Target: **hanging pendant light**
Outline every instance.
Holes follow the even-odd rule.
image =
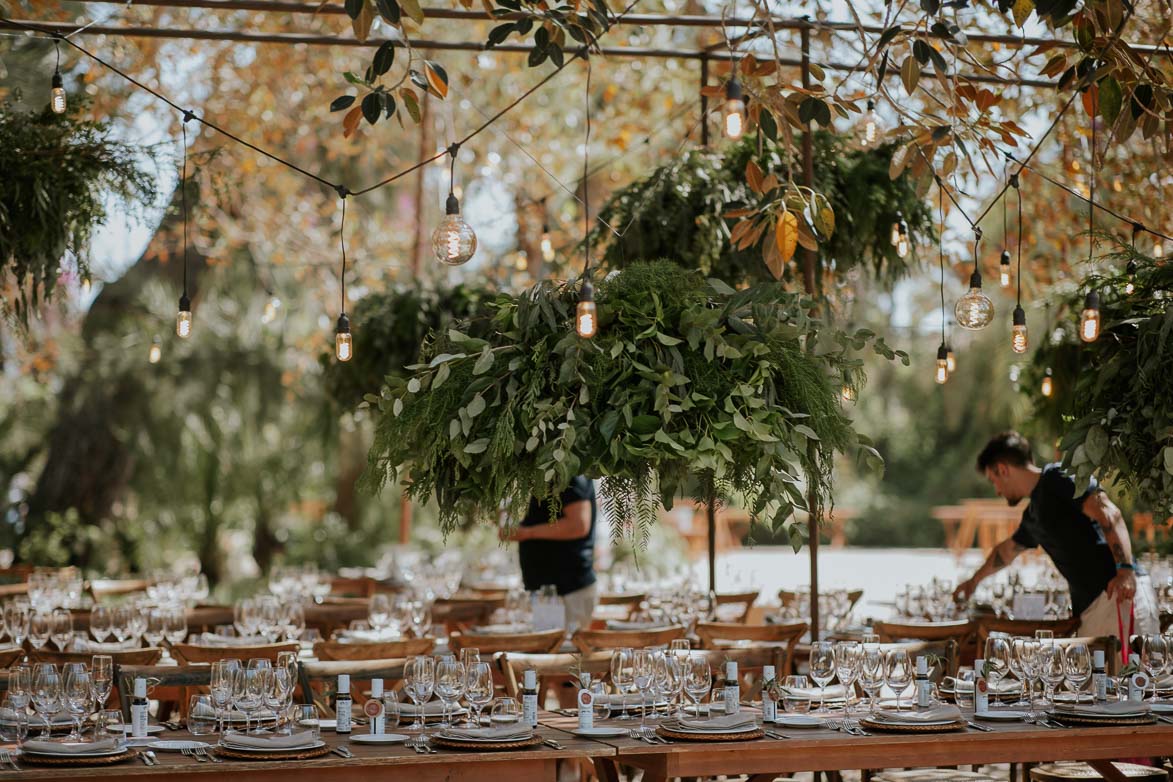
[[[181,125],[183,144],[183,162],[182,173],[180,181],[183,224],[183,289],[178,302],[178,310],[176,320],[176,333],[179,338],[186,339],[191,336],[193,325],[193,318],[190,299],[188,295],[188,214],[186,193],[188,186],[186,175],[186,167],[188,152],[186,137],[186,123],[195,117],[190,111],[185,111],[183,117]]]
[[[941,342],[938,349],[935,364],[934,379],[937,384],[942,385],[946,383],[949,377],[949,350],[946,344],[945,274],[943,246],[944,220],[944,193],[943,184],[938,176],[937,181],[939,197],[939,212],[940,226],[938,234],[939,268],[940,275],[939,284],[941,311]]]
[[[935,382],[938,384],[945,384],[949,378],[948,361],[948,350],[943,342],[938,349],[936,362],[935,375]]]
[[[1099,294],[1096,290],[1091,290],[1086,294],[1084,307],[1081,313],[1079,332],[1080,339],[1087,344],[1096,341],[1100,335],[1101,325]],[[1097,124],[1094,110],[1091,117],[1091,123],[1088,214],[1089,218],[1089,251],[1088,258],[1089,264],[1093,261],[1094,249],[1094,232],[1096,168],[1096,156],[1097,152],[1096,135]],[[1098,96],[1094,104],[1098,104]]]
[[[594,301],[593,288],[589,279],[584,278],[579,294],[579,299],[576,309],[576,331],[579,336],[588,339],[593,337],[597,332],[597,309]]]
[[[1053,376],[1052,369],[1047,366],[1041,385],[1040,391],[1043,396],[1048,398],[1052,396],[1054,391]]]
[[[49,103],[51,111],[56,114],[60,115],[65,113],[67,109],[67,96],[64,88],[62,76],[60,72],[60,53],[59,42],[55,41],[56,56],[57,60],[54,73],[51,79],[50,101]]]
[[[149,349],[148,360],[150,364],[158,364],[162,356],[161,343],[158,337],[155,337]]]
[[[1025,353],[1028,347],[1028,337],[1025,312],[1021,304],[1017,304],[1013,312],[1012,321],[1012,338],[1011,342],[1013,352],[1020,354]]]
[[[978,264],[978,248],[982,234],[981,229],[975,226],[974,259],[974,269],[970,278],[969,291],[957,300],[955,307],[955,315],[960,326],[968,330],[979,330],[988,326],[994,317],[994,306],[992,302],[982,291],[982,279]]]
[[[726,83],[726,98],[724,109],[723,127],[725,136],[732,140],[740,139],[744,131],[746,106],[743,99],[742,88],[735,75]]]
[[[591,283],[589,181],[589,147],[591,131],[591,107],[590,92],[592,69],[591,60],[584,54],[587,69],[585,95],[585,128],[583,174],[584,263],[583,277],[579,292],[579,299],[576,307],[575,330],[579,337],[589,339],[594,337],[598,329],[597,307],[594,298],[593,287]]]
[[[1012,315],[1012,325],[1011,346],[1013,351],[1020,354],[1026,351],[1029,343],[1025,311],[1021,304],[1021,286],[1022,274],[1021,263],[1023,238],[1022,207],[1022,199],[1019,178],[1019,173],[1014,173],[1010,178],[1009,184],[1015,191],[1017,195],[1017,250],[1018,260],[1016,306]],[[1004,263],[1008,269],[1008,253],[1003,251]]]
[[[862,121],[860,141],[863,148],[867,149],[875,145],[878,138],[880,125],[878,116],[875,111],[875,101],[870,98],[867,102],[867,110]]]
[[[1001,289],[1007,289],[1011,286],[1010,261],[1010,254],[1007,250],[1003,250],[1001,254],[999,267],[1000,271],[1000,276],[999,280]]]
[[[1124,291],[1126,295],[1132,295],[1135,291],[1135,277],[1138,270],[1138,266],[1135,259],[1130,259],[1126,267],[1127,281],[1124,287]]]
[[[1101,326],[1100,304],[1098,292],[1093,290],[1088,292],[1085,298],[1084,308],[1081,313],[1080,329],[1079,333],[1082,341],[1089,343],[1096,341],[1099,337]]]
[[[346,268],[347,264],[345,238],[346,199],[349,193],[346,187],[341,185],[336,188],[342,201],[342,211],[340,228],[341,264],[340,284],[341,290],[341,311],[336,323],[335,334],[335,351],[336,359],[341,362],[348,362],[353,356],[354,350],[349,318],[346,312]]]
[[[462,219],[459,199],[454,192],[454,168],[460,145],[455,143],[447,149],[451,159],[450,170],[450,190],[446,202],[445,216],[435,230],[432,237],[432,247],[437,260],[443,264],[451,266],[461,265],[469,261],[477,250],[477,237],[470,225]]]

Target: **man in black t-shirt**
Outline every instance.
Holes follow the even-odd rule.
[[[597,508],[593,483],[584,476],[576,476],[561,496],[561,511],[556,519],[552,519],[548,505],[532,497],[526,516],[518,525],[503,531],[502,538],[519,542],[520,565],[526,591],[535,592],[548,585],[554,586],[565,605],[567,629],[589,628],[597,598],[594,565],[594,539]]]
[[[1041,545],[1069,584],[1073,615],[1081,618],[1079,636],[1101,636],[1114,635],[1126,641],[1129,634],[1150,634],[1160,632],[1155,596],[1147,575],[1137,572],[1133,559],[1129,531],[1118,508],[1110,501],[1094,478],[1083,492],[1077,495],[1075,481],[1056,464],[1036,467],[1028,441],[1016,432],[1007,432],[994,437],[978,456],[977,469],[989,479],[998,494],[1012,506],[1029,497],[1029,504],[1015,533],[996,547],[978,571],[955,589],[955,599],[967,599],[982,580],[1009,565],[1024,550]]]

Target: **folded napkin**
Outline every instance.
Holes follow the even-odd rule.
[[[806,697],[817,701],[820,697],[820,690],[817,686],[810,688],[781,688],[782,692],[789,695]],[[846,688],[842,685],[829,685],[825,691],[825,697],[827,701],[845,700],[847,695]]]
[[[490,635],[521,634],[534,632],[532,625],[521,623],[502,623],[498,624],[487,624],[470,628],[467,633],[474,635]]]
[[[414,703],[408,702],[395,704],[388,710],[406,716],[417,716],[420,712],[420,707]],[[422,711],[423,715],[427,717],[438,717],[444,714],[444,708],[442,702],[438,700],[432,700],[423,704]],[[462,712],[463,708],[457,705],[450,708],[447,712],[450,714]]]
[[[256,735],[234,734],[227,735],[221,740],[224,745],[230,747],[252,749],[293,749],[311,745],[315,742],[311,731],[303,731],[287,735]]]
[[[469,741],[502,740],[513,739],[522,740],[529,739],[533,734],[529,727],[515,723],[508,723],[489,727],[458,728],[453,727],[443,732],[443,737]]]
[[[946,691],[973,692],[974,688],[974,681],[958,679],[948,676],[943,678],[942,683],[943,687]],[[1001,679],[991,686],[991,691],[997,694],[1006,694],[1017,693],[1022,690],[1022,683],[1016,679]]]
[[[343,643],[375,643],[402,640],[402,635],[397,632],[393,632],[388,629],[381,629],[379,630],[348,630],[338,633],[337,640]]]
[[[1096,704],[1056,703],[1053,710],[1058,713],[1066,713],[1075,715],[1099,717],[1117,717],[1140,716],[1149,713],[1150,709],[1147,704],[1123,701]]]
[[[886,709],[877,710],[873,718],[876,721],[897,724],[916,724],[934,722],[956,721],[961,719],[961,710],[954,705],[944,705],[930,709],[919,711],[901,711]]]
[[[726,730],[742,728],[756,727],[756,717],[751,713],[744,712],[707,718],[691,717],[680,718],[679,724],[683,727],[693,730]]]
[[[236,636],[223,636],[212,633],[204,632],[198,638],[198,645],[224,648],[233,647],[265,645],[270,643],[265,637],[261,636],[244,637]]]
[[[134,639],[128,639],[122,642],[98,642],[82,638],[75,638],[70,645],[70,651],[77,653],[104,653],[131,650],[139,648],[138,642]]]
[[[28,740],[21,745],[22,749],[26,751],[43,754],[73,754],[98,752],[114,750],[120,747],[119,739],[110,738],[101,741],[83,742],[67,742],[47,740]]]
[[[606,629],[614,631],[640,631],[657,629],[661,629],[669,626],[668,623],[661,621],[650,621],[610,620],[606,622]]]
[[[620,707],[625,706],[629,708],[637,707],[641,707],[641,697],[639,693],[613,693],[598,696],[598,701],[602,704],[614,707]],[[658,705],[665,703],[663,697],[658,698],[649,693],[645,700],[649,706],[655,703]]]

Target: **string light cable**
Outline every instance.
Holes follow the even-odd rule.
[[[945,267],[943,245],[943,237],[945,228],[944,215],[944,184],[940,177],[936,176],[939,198],[939,230],[938,241],[940,278],[939,282],[941,313],[941,341],[937,354],[934,379],[937,384],[944,384],[949,378],[948,362],[948,350],[945,343],[946,339],[945,331],[946,327],[945,286]]]
[[[1012,317],[1012,331],[1011,342],[1012,350],[1016,353],[1025,353],[1029,344],[1025,311],[1021,305],[1023,224],[1022,215],[1022,198],[1020,186],[1019,173],[1010,175],[1009,183],[1017,195],[1017,238],[1016,305]]]
[[[176,322],[176,334],[183,339],[190,337],[193,324],[193,319],[188,291],[188,217],[187,195],[188,185],[186,173],[187,169],[188,149],[186,130],[187,122],[194,117],[190,111],[184,110],[181,125],[181,131],[183,147],[182,170],[179,184],[182,204],[183,234],[182,283],[182,292],[178,302],[178,310]]]
[[[596,334],[598,325],[597,308],[590,279],[591,271],[590,218],[589,195],[589,149],[592,119],[591,112],[591,88],[592,65],[590,58],[585,58],[587,71],[584,102],[585,112],[585,131],[582,187],[583,191],[584,265],[575,318],[575,331],[581,338],[590,339]]]
[[[346,277],[347,263],[345,239],[345,228],[347,197],[351,194],[344,186],[340,185],[336,188],[342,204],[340,231],[341,263],[340,286],[341,291],[340,300],[340,314],[337,320],[335,332],[335,352],[337,360],[341,362],[348,362],[353,356],[353,339],[349,319],[346,313]]]

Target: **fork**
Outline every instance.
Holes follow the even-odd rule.
[[[20,771],[21,769],[16,763],[9,750],[0,750],[0,761],[9,765],[16,771]]]
[[[206,747],[199,747],[194,750],[197,756],[202,757],[214,763],[221,763],[224,761],[213,753],[210,753]]]
[[[337,753],[346,758],[353,758],[353,754],[348,747],[343,745],[336,746],[334,749]]]
[[[208,762],[207,758],[196,753],[195,748],[181,748],[181,754],[185,756],[195,758],[198,763],[204,763]]]

